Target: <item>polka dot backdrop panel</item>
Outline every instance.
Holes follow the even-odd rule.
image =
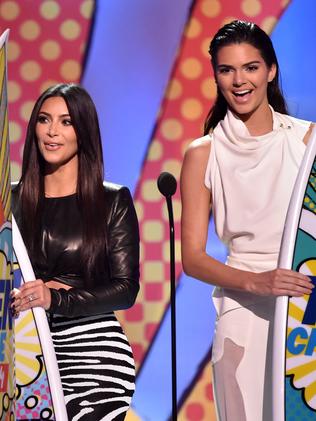
[[[11,174],[12,180],[18,180],[21,172],[21,161],[26,127],[34,102],[41,92],[51,85],[58,82],[79,82],[81,75],[82,67],[94,6],[94,0],[0,0],[0,33],[6,28],[10,29],[8,48],[8,89],[11,153]]]

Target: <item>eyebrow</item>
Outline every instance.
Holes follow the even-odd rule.
[[[39,111],[39,114],[43,114],[47,116],[51,117],[51,114],[45,111]],[[58,116],[60,117],[70,117],[70,114],[66,113],[67,114],[62,114]]]
[[[258,60],[254,60],[243,64],[242,67],[244,67],[254,64],[259,64],[262,62]],[[218,64],[217,66],[218,68],[225,67],[229,68],[233,68],[235,67],[229,64]]]

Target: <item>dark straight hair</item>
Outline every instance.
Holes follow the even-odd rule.
[[[51,87],[41,94],[35,104],[28,124],[23,156],[22,169],[22,175],[17,187],[21,205],[21,228],[24,239],[31,256],[35,255],[39,246],[40,230],[40,220],[45,195],[44,188],[45,162],[39,150],[36,135],[36,126],[39,112],[45,100],[54,97],[61,97],[65,100],[77,138],[78,146],[78,163],[77,198],[82,220],[83,232],[83,238],[82,257],[85,269],[85,281],[88,287],[97,270],[104,269],[104,255],[106,248],[105,201],[103,183],[103,162],[101,138],[97,113],[93,102],[90,96],[80,85],[72,84],[59,84]]]
[[[287,106],[280,85],[280,74],[278,61],[276,55],[271,39],[260,27],[253,23],[239,20],[235,20],[221,27],[213,38],[210,44],[209,50],[212,66],[215,74],[217,66],[218,53],[221,48],[233,44],[248,43],[259,51],[268,68],[272,68],[273,63],[276,67],[276,74],[273,80],[268,83],[267,94],[269,104],[273,107],[275,111],[285,114],[288,114]],[[204,126],[204,134],[208,134],[225,116],[227,112],[227,103],[219,88],[217,86],[217,97],[215,102],[208,114]]]

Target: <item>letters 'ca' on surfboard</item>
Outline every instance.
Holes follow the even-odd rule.
[[[307,421],[316,419],[316,287],[311,294],[300,297],[278,297],[276,307],[273,348],[273,421]],[[295,270],[309,276],[316,286],[316,128],[314,128],[306,149],[294,188],[289,206],[283,235],[279,261],[279,267]]]

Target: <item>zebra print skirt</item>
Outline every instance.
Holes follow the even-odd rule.
[[[50,327],[60,373],[69,421],[98,421],[123,420],[130,405],[135,388],[135,369],[132,351],[127,339],[113,312],[103,315],[80,317],[71,319],[56,315],[50,318]]]

